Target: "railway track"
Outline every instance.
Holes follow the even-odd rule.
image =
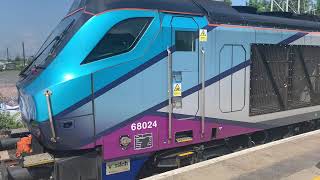
[[[15,150],[16,142],[22,137],[28,136],[29,132],[28,130],[24,128],[19,128],[21,129],[15,129],[8,131],[1,131],[0,134],[0,162],[1,162],[10,166],[10,165],[14,165],[18,163],[19,159],[16,158],[16,148]]]

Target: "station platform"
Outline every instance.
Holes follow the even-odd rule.
[[[222,180],[301,180],[320,180],[320,130],[318,130],[277,141],[247,149],[209,160],[160,174],[143,179],[145,180],[211,180],[215,179]]]

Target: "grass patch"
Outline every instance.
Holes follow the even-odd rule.
[[[20,120],[20,114],[18,113],[14,115],[10,115],[10,113],[4,112],[0,112],[0,130],[13,129],[21,128],[24,127]]]

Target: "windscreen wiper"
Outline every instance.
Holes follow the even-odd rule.
[[[51,56],[54,52],[54,51],[59,44],[67,33],[71,28],[75,21],[74,19],[60,35],[55,37],[40,53],[36,53],[39,54],[30,62],[28,66],[27,66],[21,71],[19,75],[22,76],[26,76],[25,71],[26,73],[26,70],[30,68],[35,61],[43,54],[52,43],[54,43],[54,44],[50,50],[50,54]],[[45,69],[37,66],[34,68],[39,69]]]
[[[58,40],[58,36],[56,36],[43,50],[39,53],[38,54],[29,64],[29,65],[24,68],[20,73],[19,75],[21,76],[25,76],[25,74],[26,70],[30,68],[31,65],[32,67],[32,65],[45,51],[51,44]]]
[[[55,52],[57,48],[60,44],[73,25],[75,21],[74,19],[65,29],[60,35],[55,38],[58,38],[57,42],[56,40],[55,43],[50,50],[49,56],[50,55],[54,55]]]

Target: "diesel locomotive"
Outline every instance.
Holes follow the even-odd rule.
[[[38,52],[31,64],[21,72],[18,84],[20,107],[23,119],[31,133],[34,146],[33,153],[48,153],[55,159],[53,164],[46,164],[40,168],[48,174],[38,173],[39,167],[25,167],[30,176],[46,176],[56,179],[135,179],[205,160],[246,147],[310,130],[319,128],[320,104],[320,23],[319,17],[276,12],[258,13],[254,8],[244,7],[232,7],[220,2],[205,0],[75,0],[69,12],[53,31]]]

